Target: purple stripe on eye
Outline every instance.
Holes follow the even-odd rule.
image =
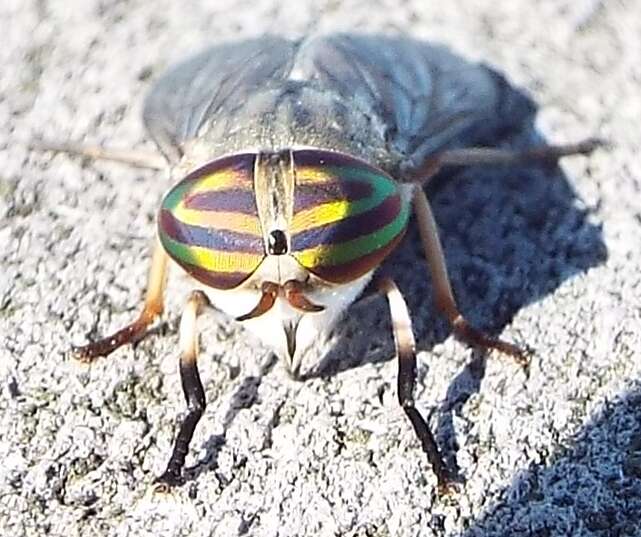
[[[341,181],[337,177],[337,180],[323,184],[301,184],[296,186],[294,201],[294,213],[325,203],[338,200],[347,200],[350,202],[355,202],[366,198],[372,195],[373,191],[373,187],[371,183],[364,181]]]
[[[324,225],[300,232],[291,237],[292,252],[298,252],[321,245],[334,245],[354,239],[361,236],[370,234],[392,222],[399,214],[401,210],[401,196],[397,194],[386,199],[380,204],[366,212]]]
[[[195,279],[208,286],[217,289],[227,290],[238,286],[251,275],[251,273],[233,272],[225,272],[211,271],[192,265],[185,263],[180,263],[183,268]]]
[[[252,190],[234,189],[229,190],[202,192],[187,196],[184,202],[184,206],[189,209],[207,211],[214,211],[235,212],[248,215],[257,215],[257,210],[254,192]]]
[[[255,153],[246,153],[244,154],[237,154],[231,155],[214,160],[194,170],[186,176],[186,180],[197,180],[207,176],[215,174],[222,170],[231,169],[237,174],[237,180],[239,184],[246,183],[253,184],[253,176],[254,162],[256,157]]]
[[[335,283],[345,283],[350,282],[372,270],[381,264],[384,259],[393,251],[403,237],[405,232],[403,230],[393,241],[377,250],[350,262],[338,265],[322,266],[310,269],[315,275],[327,281]]]
[[[196,246],[219,251],[264,254],[264,245],[262,237],[223,229],[206,228],[183,223],[176,219],[170,211],[162,209],[159,216],[159,229],[172,239],[183,244],[188,247]]]

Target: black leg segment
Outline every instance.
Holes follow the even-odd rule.
[[[434,438],[426,422],[415,407],[414,400],[414,393],[416,374],[416,362],[415,343],[409,315],[405,301],[395,283],[390,278],[384,278],[378,282],[378,287],[387,297],[389,304],[397,355],[399,364],[397,389],[399,402],[410,421],[437,478],[440,493],[446,492],[450,483],[450,478]]]
[[[166,491],[175,486],[181,485],[184,480],[182,473],[188,451],[196,426],[203,414],[206,404],[205,395],[197,365],[198,348],[197,339],[196,319],[202,307],[210,305],[209,300],[202,291],[193,291],[189,298],[181,319],[180,330],[180,372],[183,391],[187,406],[187,413],[180,426],[178,434],[175,440],[171,456],[165,471],[156,481],[158,491]]]

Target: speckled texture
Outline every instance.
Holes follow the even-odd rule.
[[[506,0],[300,2],[295,9],[274,1],[236,2],[4,0],[0,6],[0,124],[0,311],[0,535],[258,535],[484,536],[641,535],[641,410],[640,311],[641,177],[639,170],[641,99],[641,11],[636,1],[550,0],[528,4]],[[537,349],[528,377],[507,359],[481,356],[452,339],[444,322],[435,315],[414,229],[386,269],[398,279],[412,310],[420,349],[418,399],[451,465],[457,465],[465,483],[451,498],[435,498],[435,480],[395,398],[396,367],[384,301],[376,300],[353,308],[331,343],[323,368],[304,383],[296,382],[235,324],[214,312],[203,319],[201,370],[209,403],[188,458],[190,482],[170,496],[152,495],[149,485],[166,464],[177,419],[184,407],[177,369],[177,318],[191,283],[174,270],[165,321],[145,340],[87,368],[64,355],[70,346],[120,327],[134,316],[143,295],[155,209],[168,184],[156,173],[27,151],[20,143],[37,136],[55,140],[84,139],[122,147],[148,147],[139,119],[143,94],[167,65],[218,40],[270,31],[293,37],[312,30],[400,31],[445,42],[469,57],[488,61],[531,92],[541,109],[537,126],[541,136],[557,143],[597,134],[613,141],[612,149],[564,162],[561,169],[467,170],[433,196],[435,208],[460,305],[475,323]],[[535,135],[525,132],[512,142],[522,146]]]

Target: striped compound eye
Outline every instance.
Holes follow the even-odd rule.
[[[167,253],[191,275],[205,285],[219,289],[230,289],[239,285],[255,271],[265,257],[265,252],[254,192],[254,172],[255,154],[239,154],[216,160],[194,171],[169,191],[162,203],[159,218],[159,237]]]
[[[361,161],[343,154],[314,150],[300,150],[293,152],[297,185],[294,192],[294,213],[291,228],[291,253],[300,264],[322,279],[336,283],[350,282],[376,268],[398,243],[404,234],[409,218],[409,205],[401,197],[397,183],[387,174]]]

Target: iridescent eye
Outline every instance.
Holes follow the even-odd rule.
[[[194,171],[169,191],[163,200],[159,216],[159,237],[167,253],[192,276],[206,285],[219,289],[230,289],[239,285],[255,271],[265,256],[265,252],[254,192],[254,154],[239,154],[216,160]]]
[[[294,198],[294,214],[291,229],[292,254],[301,265],[325,280],[338,283],[349,282],[376,268],[398,243],[405,232],[409,216],[409,206],[401,197],[397,183],[382,171],[352,157],[332,152],[312,150],[300,150],[294,152],[296,183]]]

